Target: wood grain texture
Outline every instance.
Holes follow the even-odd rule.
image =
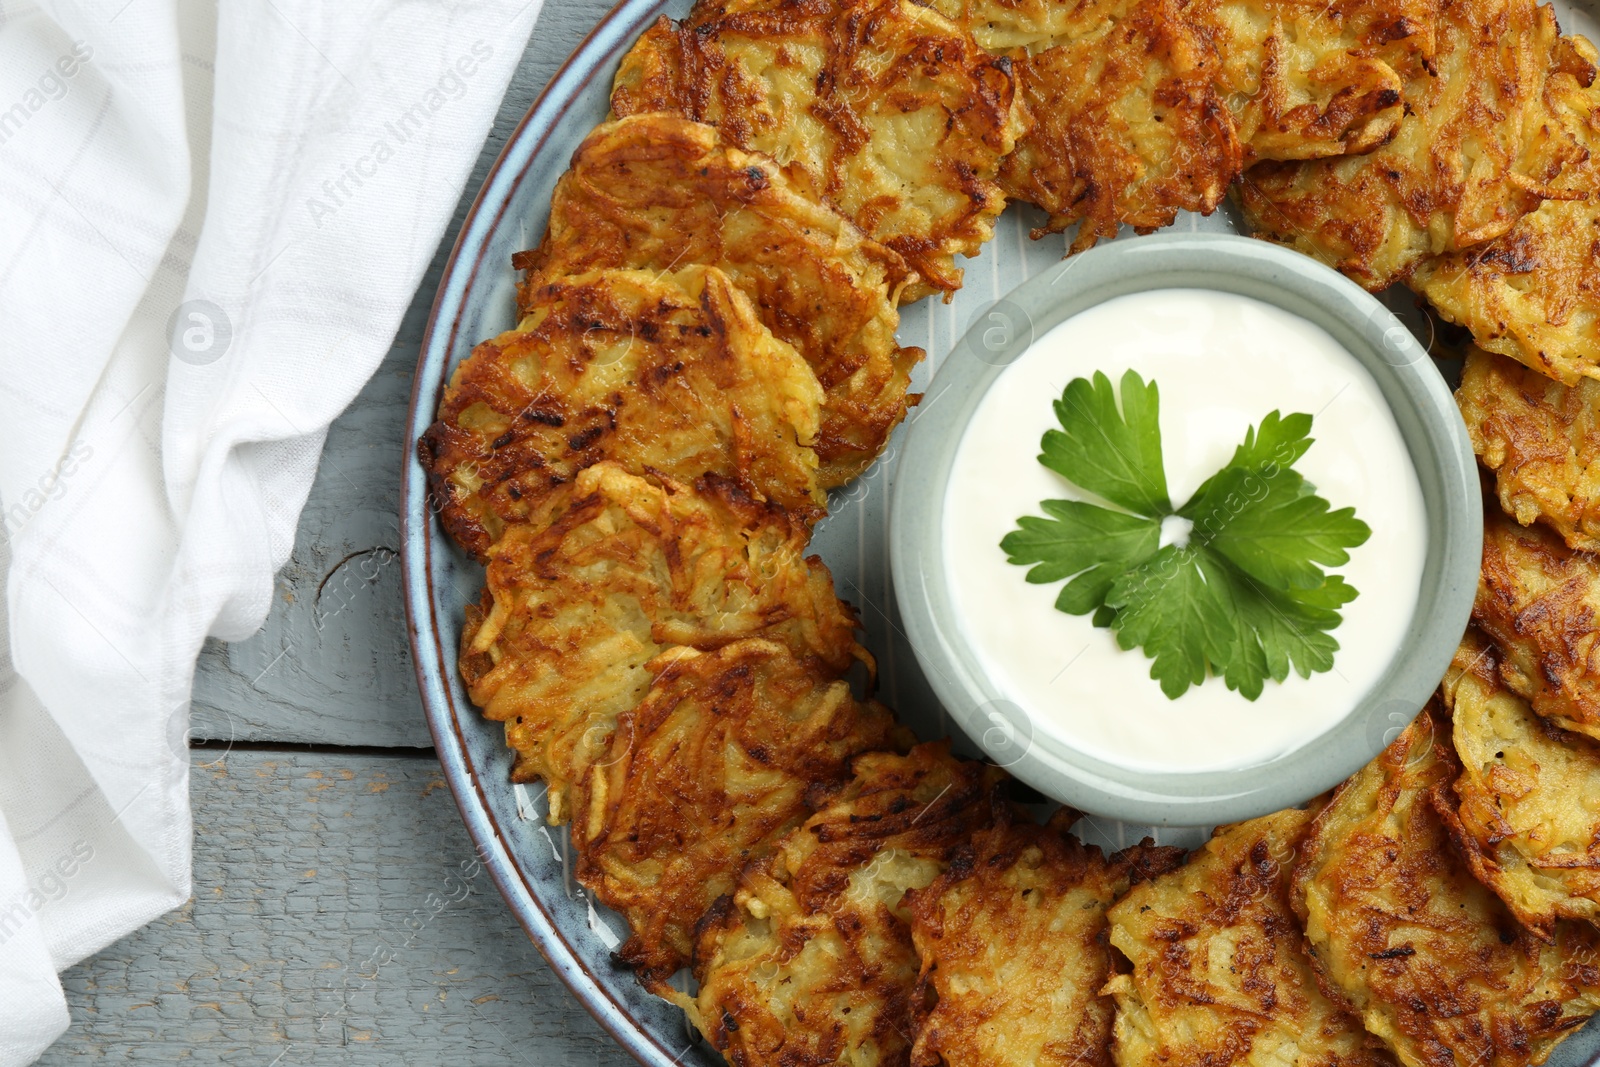
[[[404,628],[399,561],[398,505],[401,464],[408,450],[403,425],[420,344],[444,264],[467,211],[488,170],[520,120],[561,64],[610,6],[609,0],[547,0],[475,167],[458,200],[452,220],[382,365],[348,410],[333,423],[289,562],[278,576],[276,603],[262,631],[231,646],[209,641],[201,655],[194,688],[192,737],[228,741],[287,741],[344,745],[427,746],[431,743],[418,698]]]
[[[194,901],[63,974],[74,1026],[39,1062],[52,1066],[81,1060],[231,1062],[284,1066],[336,1063],[589,1064],[616,1067],[631,1063],[569,995],[513,921],[475,854],[436,762],[428,757],[197,749],[192,777],[197,842]]]

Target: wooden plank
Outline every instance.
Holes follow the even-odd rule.
[[[262,632],[232,646],[209,641],[201,655],[195,682],[193,736],[204,738],[385,746],[425,746],[431,743],[420,709],[405,636],[397,551],[399,476],[408,442],[401,440],[413,369],[444,263],[467,210],[494,159],[539,92],[611,4],[606,0],[553,0],[545,6],[478,161],[460,197],[453,220],[381,367],[353,404],[331,427],[320,469],[304,510],[290,561],[278,577],[275,604]]]
[[[198,750],[192,780],[196,831],[195,900],[64,974],[74,1026],[39,1062],[52,1066],[89,1058],[118,1062],[171,1061],[186,1057],[284,1067],[327,1062],[442,1063],[623,1066],[632,1063],[565,990],[511,917],[475,854],[435,761],[418,756]]]

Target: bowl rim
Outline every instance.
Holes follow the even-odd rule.
[[[1476,459],[1449,388],[1412,332],[1372,295],[1333,270],[1294,251],[1236,234],[1160,234],[1109,243],[1069,258],[1031,278],[979,314],[945,360],[914,413],[895,477],[889,536],[892,577],[903,623],[920,665],[947,713],[993,760],[1042,793],[1088,814],[1159,826],[1201,826],[1238,821],[1302,803],[1347,778],[1380,752],[1419,712],[1440,683],[1469,620],[1481,560],[1482,502]],[[1140,771],[1097,760],[1034,727],[1028,712],[1007,701],[960,633],[944,565],[942,517],[951,468],[965,429],[990,386],[1022,352],[1068,317],[1119,296],[1167,288],[1205,289],[1248,296],[1291,312],[1323,328],[1360,361],[1387,399],[1417,470],[1430,530],[1418,603],[1404,641],[1376,685],[1343,720],[1298,748],[1244,769],[1200,772]]]

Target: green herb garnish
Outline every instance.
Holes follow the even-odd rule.
[[[1293,467],[1311,445],[1312,415],[1271,413],[1249,431],[1229,463],[1204,483],[1182,507],[1172,507],[1162,461],[1158,387],[1130,370],[1121,381],[1121,405],[1106,374],[1071,381],[1053,407],[1062,428],[1045,433],[1038,462],[1114,507],[1078,501],[1043,500],[1044,517],[1026,516],[1000,543],[1010,563],[1028,566],[1029,583],[1067,582],[1056,600],[1057,609],[1073,615],[1092,614],[1094,625],[1111,627],[1122,649],[1142,648],[1164,693],[1174,700],[1212,672],[1251,701],[1261,696],[1266,678],[1282,682],[1292,667],[1301,677],[1331,669],[1338,644],[1329,632],[1341,622],[1339,609],[1358,595],[1341,577],[1322,570],[1349,562],[1348,550],[1367,541],[1371,529],[1349,507],[1335,511]],[[1193,523],[1186,542],[1161,546],[1163,520],[1175,514]]]

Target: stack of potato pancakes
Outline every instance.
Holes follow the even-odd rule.
[[[585,140],[556,189],[544,240],[520,256],[519,327],[484,343],[458,368],[420,451],[443,528],[487,568],[481,603],[469,609],[460,665],[473,700],[505,727],[518,781],[547,783],[551,822],[570,824],[581,882],[632,925],[622,956],[738,1067],[813,1065],[1539,1064],[1600,1002],[1600,499],[1600,136],[1593,48],[1529,0],[702,0],[682,22],[659,21],[622,62],[608,119]],[[1142,233],[1217,207],[1230,188],[1251,230],[1333,265],[1372,290],[1403,282],[1471,336],[1459,403],[1493,488],[1475,622],[1439,695],[1381,756],[1327,798],[1219,831],[1192,856],[1146,843],[1109,857],[1068,834],[1076,812],[1037,823],[1001,770],[916,740],[867,694],[874,663],[808,538],[828,495],[867,468],[906,413],[918,350],[897,344],[898,305],[961,286],[956,256],[977,253],[1009,198],[1036,204],[1079,251],[1129,225]]]

